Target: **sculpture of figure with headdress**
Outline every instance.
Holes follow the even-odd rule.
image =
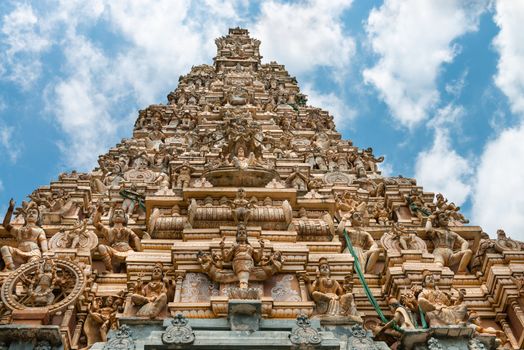
[[[437,210],[428,220],[426,224],[426,232],[428,236],[432,241],[434,245],[433,255],[435,256],[435,262],[441,266],[451,266],[458,263],[457,273],[465,273],[468,265],[473,255],[471,250],[467,241],[456,233],[450,230],[448,226],[449,220],[449,212]],[[455,250],[455,244],[461,247],[457,250]],[[433,222],[436,227],[433,227]]]
[[[104,263],[107,272],[113,272],[113,262],[124,262],[128,255],[128,253],[134,251],[130,244],[130,243],[134,245],[137,251],[142,251],[140,239],[132,230],[127,227],[127,216],[122,208],[114,208],[110,221],[109,227],[101,223],[101,216],[103,212],[103,207],[99,206],[93,220],[93,225],[100,231],[101,231],[108,244],[99,244],[98,249]]]
[[[327,259],[323,257],[319,259],[318,269],[316,279],[312,282],[307,275],[303,276],[307,284],[309,292],[316,305],[316,311],[321,317],[334,318],[338,318],[342,321],[362,322],[362,319],[355,306],[353,295],[350,290],[345,290],[338,281],[331,277],[331,269]]]
[[[138,280],[136,285],[135,292],[131,296],[131,300],[133,304],[140,307],[136,315],[137,316],[142,317],[155,318],[163,311],[167,304],[168,298],[168,289],[163,278],[163,265],[160,263],[156,263],[153,269],[150,281],[146,283]]]
[[[256,263],[259,263],[263,255],[263,250],[265,244],[263,240],[260,240],[260,249],[255,249],[248,241],[247,231],[244,224],[239,224],[237,228],[236,238],[236,242],[230,249],[225,249],[225,242],[224,238],[220,243],[224,263],[232,261],[233,271],[239,279],[239,287],[242,289],[247,289],[250,274]]]
[[[423,288],[418,297],[418,303],[421,310],[424,311],[431,327],[454,325],[466,325],[467,307],[463,301],[464,295],[464,291],[460,289],[458,298],[454,298],[448,293],[441,291],[435,284],[435,277],[430,271],[424,271],[423,276]]]
[[[37,260],[42,256],[42,252],[46,252],[48,249],[47,239],[44,230],[39,226],[40,216],[40,212],[35,202],[29,203],[24,214],[25,223],[20,227],[14,227],[11,223],[11,219],[15,204],[14,200],[11,198],[3,223],[4,228],[17,240],[17,247],[13,247],[5,245],[0,248],[0,251],[7,270],[15,270],[15,262],[25,263]]]

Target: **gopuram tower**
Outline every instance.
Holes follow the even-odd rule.
[[[412,178],[382,176],[377,166],[384,158],[374,155],[372,148],[360,148],[340,136],[329,112],[309,105],[297,82],[280,63],[262,63],[257,40],[250,37],[246,29],[235,28],[216,40],[217,54],[212,65],[195,65],[168,96],[166,104],[152,105],[139,112],[132,138],[124,140],[99,157],[99,166],[89,173],[63,173],[50,185],[38,188],[19,206],[11,202],[0,230],[2,264],[0,318],[0,349],[400,349],[515,349],[524,348],[524,244],[510,239],[501,229],[492,240],[477,226],[471,225],[456,206],[441,195],[427,192]]]

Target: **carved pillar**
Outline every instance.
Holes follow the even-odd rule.
[[[176,278],[175,287],[175,293],[174,302],[181,302],[181,298],[182,286],[183,282],[186,272],[181,270],[176,270],[175,273],[175,280]]]
[[[507,323],[506,314],[502,314],[498,316],[497,315],[496,322],[497,320],[500,324],[504,332],[507,336],[509,341],[511,344],[513,348],[518,348],[517,341],[508,322]]]
[[[301,295],[301,299],[303,302],[308,301],[308,292],[306,284],[304,279],[304,275],[302,275],[306,273],[306,271],[301,271],[297,273],[297,275],[299,283],[300,291]]]
[[[79,344],[80,338],[82,334],[84,323],[86,318],[86,314],[81,313],[83,314],[77,314],[77,323],[74,330],[73,336],[71,341],[72,345],[72,346],[76,346],[79,347]]]

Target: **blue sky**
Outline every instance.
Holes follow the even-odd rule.
[[[98,156],[124,137],[130,137],[137,111],[150,104],[166,102],[166,95],[175,88],[180,75],[187,73],[192,65],[212,62],[215,51],[214,39],[227,33],[228,27],[243,26],[262,42],[261,49],[264,62],[276,60],[296,76],[310,103],[328,110],[334,115],[340,132],[360,147],[373,147],[376,154],[387,157],[382,167],[385,174],[413,177],[428,191],[443,192],[450,200],[462,206],[466,215],[492,235],[501,226],[511,237],[524,239],[524,144],[524,71],[520,68],[524,62],[524,0],[477,1],[363,0],[260,2],[211,0],[198,2],[145,0],[128,2],[63,0],[59,1],[1,1],[0,6],[0,210],[4,211],[10,196],[20,201],[36,187],[46,185],[64,171],[93,169]]]

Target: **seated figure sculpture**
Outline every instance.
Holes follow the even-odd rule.
[[[438,210],[427,220],[425,229],[428,236],[432,241],[434,245],[433,255],[435,256],[435,263],[441,266],[451,266],[458,263],[457,274],[464,274],[472,257],[473,253],[469,246],[468,242],[456,233],[450,230],[448,226],[449,220],[449,213],[446,211],[440,211]],[[455,252],[455,247],[456,243],[460,246],[459,250]],[[432,227],[435,223],[436,228]]]
[[[316,279],[312,281],[304,274],[304,278],[307,284],[309,292],[316,305],[316,311],[322,319],[338,320],[344,322],[362,322],[362,318],[356,309],[352,293],[341,286],[339,282],[331,277],[331,270],[327,258],[320,258]]]
[[[374,240],[371,234],[361,228],[363,222],[362,215],[359,211],[355,211],[351,215],[350,219],[351,223],[351,228],[347,230],[354,251],[358,258],[358,262],[363,272],[372,274],[380,253],[380,249]]]
[[[101,223],[101,216],[103,212],[103,207],[99,206],[93,220],[93,224],[98,230],[102,232],[103,236],[106,240],[108,244],[99,244],[98,249],[104,263],[107,272],[113,272],[113,262],[124,262],[127,257],[128,253],[133,251],[130,245],[131,242],[139,252],[141,249],[141,243],[139,237],[130,229],[126,227],[127,221],[127,216],[122,208],[115,208],[110,219],[110,225],[108,226]]]
[[[40,259],[42,252],[48,251],[48,245],[46,235],[43,229],[38,226],[40,216],[40,212],[35,202],[30,202],[24,212],[25,224],[21,227],[15,227],[11,225],[11,219],[15,204],[14,200],[11,198],[5,217],[3,221],[3,225],[7,232],[15,238],[17,242],[17,247],[13,247],[5,245],[0,248],[0,251],[5,264],[6,270],[15,270],[15,262],[25,263],[34,261]]]
[[[131,296],[131,300],[133,304],[140,307],[136,315],[140,317],[147,317],[152,319],[158,316],[163,311],[167,304],[168,298],[168,289],[163,279],[163,265],[160,263],[156,263],[153,269],[151,279],[148,283],[144,283],[139,279],[136,286],[135,292]]]
[[[423,288],[418,297],[418,304],[421,310],[425,313],[431,327],[455,325],[465,325],[467,316],[467,307],[463,301],[464,293],[463,291],[459,291],[459,298],[453,299],[451,295],[440,290],[435,285],[435,279],[433,274],[428,271],[424,271],[423,276]]]

